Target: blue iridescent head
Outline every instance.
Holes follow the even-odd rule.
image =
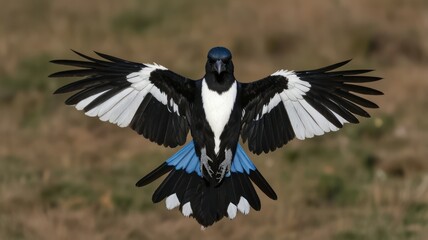
[[[217,73],[218,74],[220,74],[225,71],[230,69],[233,73],[233,65],[231,59],[232,59],[232,55],[230,51],[226,48],[222,47],[213,47],[208,53],[207,70],[210,70]]]
[[[227,48],[221,47],[213,47],[208,53],[208,59],[217,60],[229,60],[232,58],[232,54],[231,53]]]

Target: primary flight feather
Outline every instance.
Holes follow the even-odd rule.
[[[266,153],[281,147],[294,138],[302,140],[340,129],[346,123],[358,123],[356,116],[370,117],[364,108],[378,108],[376,104],[355,94],[381,95],[382,92],[358,84],[382,79],[377,77],[361,75],[372,70],[335,70],[349,62],[349,60],[315,70],[299,71],[280,70],[260,80],[249,83],[242,83],[235,79],[231,52],[223,47],[214,47],[208,53],[204,76],[198,80],[192,80],[177,74],[160,65],[133,62],[96,52],[100,58],[93,58],[75,51],[83,60],[53,60],[52,63],[77,67],[76,69],[54,73],[49,77],[81,77],[82,79],[64,86],[55,91],[55,94],[76,92],[66,100],[66,105],[73,105],[76,109],[84,111],[86,115],[116,124],[120,127],[129,127],[153,142],[168,147],[174,147],[185,144],[189,129],[193,140],[157,168],[137,182],[138,187],[144,186],[169,172],[169,174],[153,194],[153,203],[165,200],[167,209],[179,207],[184,216],[193,217],[203,226],[209,226],[224,217],[234,219],[238,211],[247,215],[251,209],[260,210],[261,203],[252,183],[255,183],[270,199],[277,199],[277,195],[260,173],[239,144],[239,138],[248,143],[249,150],[255,154]]]

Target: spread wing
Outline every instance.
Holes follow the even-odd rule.
[[[301,71],[295,71],[280,70],[265,78],[254,82],[242,85],[242,100],[243,106],[241,135],[244,142],[248,141],[249,149],[256,154],[272,151],[282,146],[295,137],[302,140],[306,138],[322,135],[327,132],[336,131],[342,127],[344,123],[358,123],[356,116],[371,117],[362,107],[371,108],[378,108],[376,104],[354,94],[379,95],[384,93],[374,89],[359,85],[361,83],[376,81],[382,79],[377,77],[359,75],[372,71],[370,70],[359,70],[333,71],[351,61],[349,60],[315,70]]]
[[[116,124],[120,127],[130,127],[138,133],[150,140],[164,146],[173,147],[184,144],[189,130],[189,102],[192,98],[195,87],[194,82],[175,73],[160,65],[136,63],[100,53],[95,52],[101,59],[94,58],[75,52],[84,60],[53,60],[52,63],[76,67],[77,69],[62,71],[48,76],[57,78],[68,77],[79,77],[83,79],[68,84],[56,90],[55,94],[75,92],[65,103],[85,112],[86,115]]]

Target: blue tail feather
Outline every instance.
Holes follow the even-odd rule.
[[[200,168],[200,161],[197,155],[196,154],[194,147],[194,142],[192,141],[185,146],[166,161],[167,165],[172,166],[174,166],[176,170],[181,170],[183,169],[188,173],[196,172],[201,178],[202,176]]]
[[[251,181],[255,183],[258,187],[272,199],[276,199],[276,194],[256,168],[244,151],[242,147],[238,144],[234,158],[232,162],[230,170],[219,184],[212,184],[203,178],[200,167],[200,161],[196,153],[193,140],[172,156],[164,163],[139,181],[136,186],[144,186],[151,182],[155,179],[170,171],[169,175],[160,185],[153,195],[154,202],[158,202],[166,198],[166,205],[169,210],[178,206],[184,215],[194,217],[202,226],[208,226],[224,217],[228,217],[232,219],[236,216],[237,210],[247,215],[251,207],[256,210],[260,210],[260,201]]]
[[[199,176],[203,177],[200,170],[200,161],[195,151],[194,146],[194,142],[192,141],[168,159],[166,162],[169,166],[174,166],[176,170],[184,169],[188,173],[196,172]],[[231,168],[231,172],[245,173],[249,174],[251,170],[255,171],[256,167],[248,157],[242,147],[238,144],[234,158],[232,162]],[[230,176],[230,174],[227,175]]]
[[[256,168],[254,164],[252,162],[248,157],[242,147],[238,144],[234,158],[231,168],[231,172],[236,172],[243,173],[244,171],[248,174],[249,174],[251,170],[255,170]]]

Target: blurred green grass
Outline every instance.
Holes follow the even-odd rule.
[[[158,239],[174,237],[180,239],[336,239],[340,240],[367,239],[426,239],[428,235],[428,166],[426,162],[428,131],[426,104],[428,45],[426,13],[428,9],[427,1],[343,1],[309,2],[276,0],[262,5],[256,1],[204,2],[188,0],[178,2],[160,1],[60,1],[47,0],[31,2],[21,0],[4,2],[0,11],[0,153],[0,239]],[[224,220],[202,233],[194,221],[183,217],[178,211],[167,211],[162,204],[151,204],[151,196],[160,180],[143,188],[135,188],[135,182],[170,156],[176,150],[162,148],[142,138],[128,129],[122,129],[90,118],[62,104],[66,97],[51,95],[54,90],[69,80],[47,78],[48,74],[64,68],[48,63],[51,59],[76,58],[68,49],[75,49],[86,53],[95,50],[140,62],[157,62],[191,78],[201,78],[207,49],[217,45],[226,45],[234,54],[236,75],[242,82],[261,78],[280,68],[300,70],[318,67],[354,57],[348,68],[376,68],[374,75],[385,77],[383,81],[369,85],[385,92],[385,96],[372,98],[381,108],[369,111],[373,118],[361,120],[359,125],[346,125],[341,131],[305,141],[294,140],[278,151],[266,155],[250,156],[278,194],[279,200],[271,201],[261,194],[262,211],[238,217],[233,221]]]
[[[19,92],[34,91],[38,91],[42,92],[47,93],[51,92],[54,87],[53,82],[45,77],[52,72],[54,68],[49,62],[52,58],[52,57],[45,53],[40,53],[40,55],[29,57],[25,59],[20,60],[17,64],[17,68],[20,69],[12,74],[7,74],[3,73],[2,76],[1,87],[2,85],[1,93],[2,99],[5,100],[9,99]]]

